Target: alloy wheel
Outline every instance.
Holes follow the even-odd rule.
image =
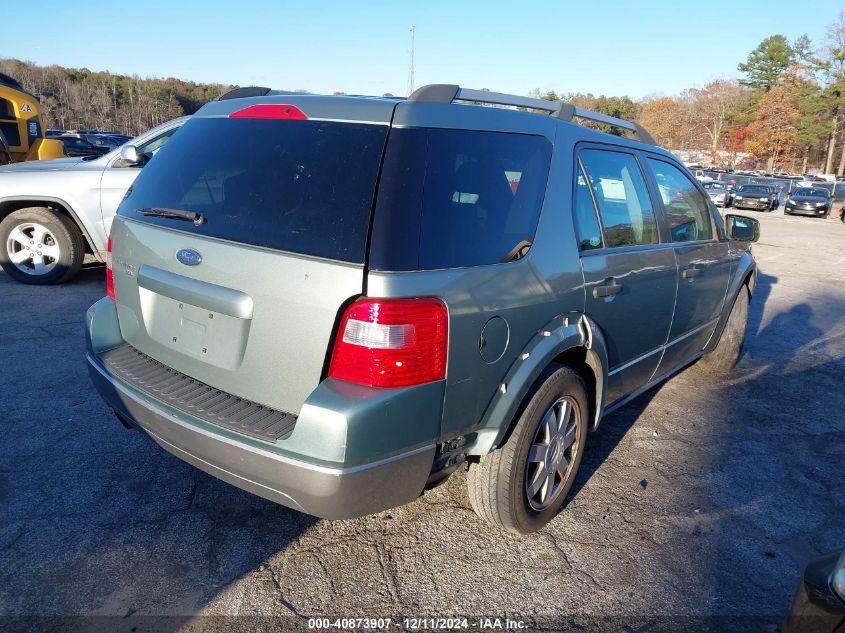
[[[34,276],[43,275],[51,271],[57,264],[61,254],[58,242],[53,234],[43,225],[32,222],[27,222],[18,225],[11,231],[8,237],[6,246],[8,259],[22,272]]]
[[[556,501],[559,494],[571,475],[571,470],[581,443],[579,424],[580,411],[575,400],[564,395],[552,404],[542,418],[536,430],[528,454],[525,476],[525,494],[531,508],[538,512],[543,511]]]

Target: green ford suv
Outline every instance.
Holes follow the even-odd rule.
[[[562,509],[592,432],[604,415],[695,360],[709,372],[730,372],[741,351],[756,268],[748,246],[759,235],[756,221],[736,215],[722,219],[697,181],[638,125],[558,103],[435,84],[419,89],[407,99],[293,95],[263,89],[222,98],[203,107],[141,173],[120,205],[109,239],[108,295],[87,311],[90,373],[103,398],[127,426],[137,427],[171,453],[222,480],[297,510],[327,518],[352,518],[410,502],[460,468],[468,468],[469,498],[479,514],[494,525],[520,533],[535,531]],[[573,118],[627,131],[629,139],[577,124]]]

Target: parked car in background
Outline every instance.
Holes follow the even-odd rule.
[[[784,210],[786,214],[793,215],[799,215],[819,217],[827,217],[830,212],[832,204],[831,199],[831,193],[828,189],[821,187],[800,187],[793,190],[786,200]]]
[[[109,151],[107,147],[97,147],[88,141],[81,138],[70,136],[60,136],[55,138],[63,143],[65,156],[74,158],[83,157],[97,157],[101,156]]]
[[[108,132],[89,130],[72,130],[64,133],[63,136],[80,138],[89,142],[95,145],[114,144],[115,147],[131,139],[131,137],[115,132]],[[106,141],[109,143],[102,143]]]
[[[733,186],[723,181],[706,180],[701,184],[715,205],[725,208],[730,207],[733,201]]]
[[[108,232],[118,205],[141,170],[186,119],[180,118],[164,124],[136,138],[132,143],[103,155],[99,151],[94,155],[45,161],[35,161],[0,167],[0,265],[9,276],[24,283],[39,284],[59,283],[73,277],[79,270],[86,252],[105,262]],[[71,138],[70,142],[88,143],[78,138]]]
[[[776,192],[773,187],[767,185],[755,184],[743,184],[736,192],[733,199],[733,206],[738,209],[746,209],[768,211],[770,212],[778,207],[778,197]]]
[[[102,134],[96,135],[88,135],[88,141],[96,147],[106,149],[106,151],[110,151],[122,145],[130,139],[126,137]]]
[[[782,633],[843,633],[845,629],[845,551],[835,551],[816,558],[806,565],[794,600],[792,611],[781,627]]]
[[[468,462],[468,496],[475,511],[491,525],[518,533],[536,532],[564,506],[593,428],[610,412],[695,360],[701,372],[728,373],[740,356],[757,269],[748,244],[760,235],[756,219],[717,213],[701,186],[679,161],[634,123],[544,100],[436,85],[420,88],[407,99],[276,95],[214,101],[195,114],[131,187],[112,226],[105,296],[87,312],[89,371],[100,393],[121,419],[186,461],[234,485],[303,512],[334,519],[361,516],[412,501]],[[628,130],[635,139],[614,136],[576,124],[572,116]],[[552,115],[458,104],[490,101],[542,110]]]

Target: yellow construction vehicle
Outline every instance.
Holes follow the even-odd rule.
[[[0,73],[0,164],[33,160],[60,158],[65,156],[62,141],[46,138],[41,119],[39,104],[36,97],[26,92],[19,82],[7,75]]]

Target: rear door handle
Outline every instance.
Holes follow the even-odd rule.
[[[702,272],[700,268],[692,267],[688,267],[682,271],[682,278],[690,280],[698,276]]]
[[[592,296],[596,299],[611,297],[616,295],[621,292],[623,286],[615,282],[615,280],[610,280],[609,282],[604,284],[593,287],[592,292]]]

